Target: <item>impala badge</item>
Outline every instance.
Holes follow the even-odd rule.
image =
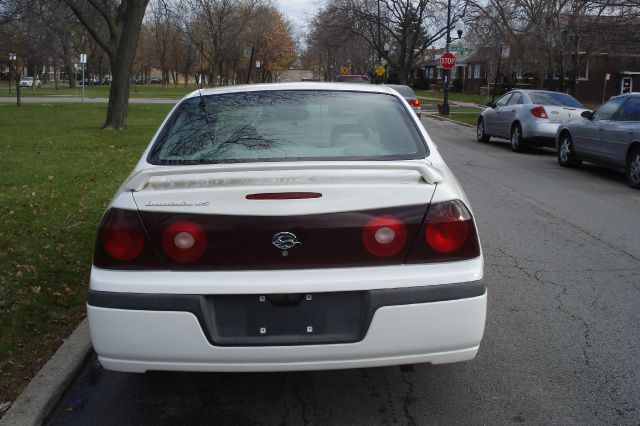
[[[283,257],[288,255],[288,250],[294,247],[294,246],[302,243],[298,241],[296,235],[292,233],[288,232],[280,232],[275,234],[272,240],[272,244],[277,248],[283,250],[282,253]]]

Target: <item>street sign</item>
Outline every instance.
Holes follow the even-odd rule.
[[[509,58],[510,54],[510,46],[506,45],[502,45],[501,48],[501,58],[504,59]]]
[[[85,54],[81,54],[80,57],[80,63],[85,64],[87,63],[87,55]]]
[[[379,76],[381,76],[385,73],[385,69],[384,66],[380,65],[375,69],[375,73]]]
[[[345,75],[346,74],[349,72],[349,68],[346,66],[341,66],[340,71],[341,69],[341,74]]]
[[[440,58],[440,62],[441,66],[445,69],[452,69],[456,64],[456,58],[454,54],[452,53],[444,53]]]
[[[607,73],[605,75],[605,80],[608,81],[610,80],[610,75],[611,74]]]

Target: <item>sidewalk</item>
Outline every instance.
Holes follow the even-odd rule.
[[[21,103],[82,103],[82,98],[78,97],[53,97],[44,96],[42,97],[21,97]],[[153,98],[130,98],[129,103],[173,104],[175,104],[181,99]],[[107,98],[88,98],[84,97],[84,103],[108,103],[109,99]],[[0,103],[16,103],[16,97],[0,97]]]
[[[449,104],[452,106],[471,108],[483,108],[483,106],[475,103],[469,102],[455,101],[449,100]],[[435,102],[436,104],[441,103],[443,102],[442,98],[435,98],[429,97],[419,96],[417,97],[421,100],[425,100]]]

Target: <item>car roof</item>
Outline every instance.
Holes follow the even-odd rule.
[[[226,86],[211,88],[197,90],[186,95],[183,99],[199,96],[202,94],[203,96],[221,94],[266,91],[301,90],[324,91],[341,91],[392,94],[394,93],[391,89],[385,86],[369,84],[369,85],[346,83],[305,82],[293,82],[291,83],[278,83],[262,84],[242,85]]]
[[[528,89],[515,89],[512,91],[521,91],[527,93],[542,93],[561,94],[570,96],[574,97],[573,96],[567,93],[555,91],[548,90]]]
[[[609,99],[611,99],[623,97],[633,97],[640,96],[640,92],[629,92],[627,93],[621,94],[619,95],[613,96]]]

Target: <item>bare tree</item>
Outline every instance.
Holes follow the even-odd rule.
[[[211,72],[212,76],[217,73],[218,84],[222,84],[223,78],[223,69],[225,62],[233,50],[235,42],[246,30],[249,23],[255,16],[255,11],[259,0],[184,0],[191,14],[191,20],[189,33],[195,45],[202,43],[203,47],[202,53],[212,66]]]
[[[409,73],[418,59],[423,56],[425,50],[430,46],[445,37],[449,29],[446,22],[446,4],[436,0],[417,0],[413,1],[399,0],[388,0],[384,1],[370,0],[333,0],[329,7],[333,7],[336,11],[333,22],[326,22],[325,26],[333,26],[361,37],[365,41],[398,72],[400,82],[405,84]],[[454,3],[451,24],[466,13],[466,2],[462,4]],[[389,45],[389,50],[385,49],[385,45]]]

